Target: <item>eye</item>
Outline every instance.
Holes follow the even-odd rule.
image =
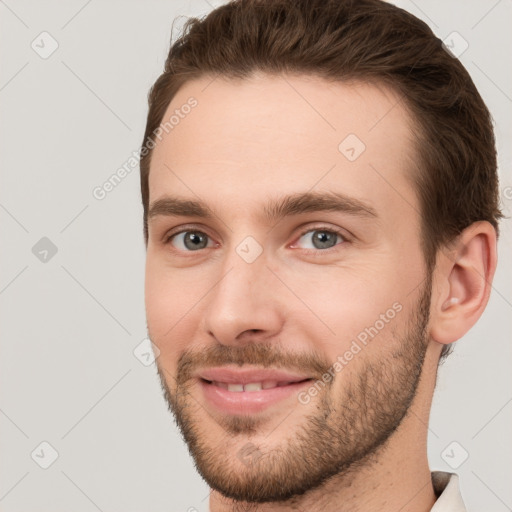
[[[180,251],[191,252],[214,246],[213,241],[209,246],[208,244],[209,236],[203,232],[195,230],[190,230],[186,231],[182,231],[171,235],[166,239],[166,243],[170,243],[174,247]]]
[[[290,247],[294,248],[298,246],[303,249],[310,250],[328,250],[347,241],[345,234],[340,230],[333,229],[332,227],[321,226],[312,228],[302,232],[299,239]],[[190,229],[174,233],[166,237],[165,243],[173,246],[177,251],[186,252],[195,252],[216,246],[215,242],[204,232]]]
[[[294,245],[294,247],[301,242],[307,246],[301,248],[308,249],[318,249],[322,250],[329,249],[346,241],[346,239],[341,232],[332,228],[321,227],[317,227],[304,232],[303,232],[298,240]],[[341,242],[337,241],[341,239]]]

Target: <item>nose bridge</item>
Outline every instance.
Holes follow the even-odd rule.
[[[232,246],[223,257],[222,263],[219,267],[219,279],[209,295],[209,301],[205,318],[206,330],[220,342],[225,343],[235,342],[238,335],[247,330],[263,330],[269,332],[278,329],[280,324],[279,309],[276,303],[275,286],[270,281],[275,278],[267,267],[268,256],[262,245],[253,237],[247,236],[238,245]]]
[[[235,243],[231,243],[224,256],[223,255],[222,273],[225,277],[220,281],[218,286],[220,294],[235,295],[239,296],[240,300],[253,299],[257,298],[259,293],[257,288],[262,284],[269,279],[269,274],[271,275],[267,267],[269,255],[268,251],[264,249],[263,242],[258,241],[253,235],[247,235],[242,238],[235,235],[231,238]],[[261,240],[262,235],[258,236]],[[249,295],[248,291],[252,291]]]
[[[265,291],[264,283],[268,281],[270,272],[267,267],[267,256],[260,244],[253,239],[253,241],[244,241],[229,250],[222,265],[222,278],[216,287],[215,296],[223,302],[223,309],[236,308],[244,308],[255,309],[259,301],[266,298],[261,296],[261,291]],[[257,242],[260,249],[255,246]]]

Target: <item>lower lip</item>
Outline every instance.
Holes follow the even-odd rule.
[[[304,381],[287,385],[259,391],[244,392],[232,392],[200,379],[199,382],[206,400],[216,408],[225,413],[234,414],[252,414],[260,412],[268,407],[284,400],[292,396],[297,397],[298,392],[303,388],[311,384],[311,380]]]

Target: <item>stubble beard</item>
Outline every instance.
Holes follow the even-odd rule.
[[[198,358],[213,365],[249,363],[275,367],[281,357],[269,346],[255,344],[237,347],[216,346],[205,355],[181,358],[176,372],[176,384],[172,393],[163,368],[157,366],[164,396],[186,443],[198,471],[210,487],[228,498],[245,503],[264,503],[289,501],[323,485],[337,475],[349,476],[371,462],[373,458],[397,429],[409,409],[417,391],[428,342],[426,328],[428,323],[432,281],[428,280],[396,348],[383,358],[373,361],[363,352],[355,356],[365,358],[355,381],[343,383],[343,389],[334,394],[336,379],[319,393],[314,401],[315,411],[303,417],[294,432],[290,432],[284,427],[286,420],[265,439],[266,443],[257,441],[258,430],[267,422],[264,416],[253,415],[227,416],[215,421],[190,393],[191,384],[190,370],[199,364]],[[216,421],[222,427],[225,434],[222,438],[214,440],[208,434],[209,423]],[[325,370],[325,361],[309,358],[302,365],[317,372]],[[287,436],[272,444],[272,435],[280,434]],[[296,408],[305,407],[297,400]]]

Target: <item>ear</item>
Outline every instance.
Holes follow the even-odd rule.
[[[434,275],[430,322],[430,335],[436,341],[442,344],[449,344],[461,338],[476,322],[483,312],[488,302],[497,262],[496,232],[493,226],[487,221],[479,221],[466,228],[450,246],[438,251],[436,267]]]

